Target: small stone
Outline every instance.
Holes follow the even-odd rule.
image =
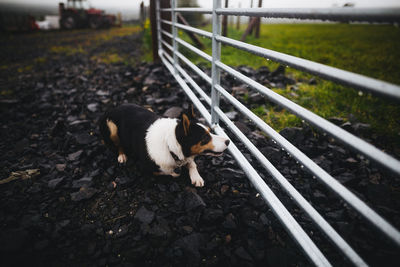
[[[92,184],[92,180],[93,178],[91,177],[84,177],[78,180],[73,181],[72,186],[72,188],[80,188],[86,186],[84,187],[88,187]]]
[[[78,192],[73,193],[69,194],[71,195],[71,200],[74,201],[79,201],[87,199],[90,199],[93,195],[97,193],[98,191],[97,189],[91,188],[82,187]]]
[[[83,150],[79,150],[79,151],[72,153],[68,155],[68,160],[71,161],[75,161],[79,159],[83,152]]]
[[[66,164],[56,164],[56,167],[57,171],[62,172],[66,169]]]
[[[230,234],[229,234],[225,236],[225,243],[227,244],[231,242],[232,238]]]
[[[92,103],[87,105],[88,110],[92,112],[96,112],[98,109],[98,103]]]
[[[147,210],[143,205],[136,213],[134,217],[136,219],[143,223],[150,224],[153,220],[155,216],[154,212]]]
[[[238,112],[234,111],[230,111],[232,112],[228,112],[224,114],[231,120],[236,120],[238,116]]]
[[[183,111],[183,108],[174,106],[175,107],[172,107],[165,111],[163,115],[164,117],[173,118],[178,118]]]
[[[191,191],[186,194],[185,203],[185,209],[186,211],[190,211],[195,209],[199,207],[205,207],[206,205],[202,198],[196,193]]]
[[[229,189],[230,188],[229,185],[222,185],[220,192],[221,190],[221,194],[223,194],[224,195]]]
[[[247,261],[252,261],[253,259],[249,254],[243,247],[240,247],[235,250],[235,254],[240,258]]]
[[[190,226],[186,225],[181,228],[185,231],[185,233],[189,234],[193,232],[193,228]]]
[[[61,178],[59,178],[53,179],[48,182],[48,187],[52,189],[56,188],[64,179],[62,176]]]
[[[135,93],[136,92],[136,88],[134,87],[130,88],[129,88],[126,93],[126,94],[130,95]]]

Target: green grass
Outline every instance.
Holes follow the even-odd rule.
[[[252,36],[247,37],[246,42],[259,46],[346,70],[386,81],[391,83],[400,84],[400,28],[388,25],[332,24],[272,24],[270,25],[262,25],[260,38],[256,39]],[[346,120],[354,116],[360,122],[371,124],[373,134],[383,137],[382,142],[400,146],[400,106],[393,101],[380,98],[365,93],[361,93],[357,90],[317,78],[317,85],[310,85],[308,81],[312,75],[287,67],[286,73],[297,81],[295,90],[290,86],[284,89],[271,88],[276,92],[325,118],[340,117]],[[221,57],[221,61],[231,66],[247,65],[256,68],[267,65],[273,71],[279,64],[223,44]],[[252,110],[277,130],[290,126],[301,126],[301,120],[271,103],[267,102],[261,109],[254,106]],[[183,47],[179,47],[184,54],[197,64],[208,64],[201,58]],[[229,28],[228,37],[239,40],[247,25],[242,25],[240,30]],[[211,40],[203,38],[202,41],[206,47],[204,51],[211,55]],[[189,38],[184,33],[180,32],[181,37],[190,42]],[[206,31],[211,31],[211,25],[205,27]]]

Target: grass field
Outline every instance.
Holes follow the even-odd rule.
[[[400,28],[389,25],[336,24],[268,24],[262,25],[260,38],[256,39],[252,36],[247,37],[246,42],[270,49],[340,68],[400,85]],[[271,88],[276,92],[286,97],[325,118],[340,117],[346,120],[356,119],[358,121],[370,124],[374,134],[383,138],[382,142],[390,144],[396,143],[396,147],[400,147],[400,105],[390,100],[386,101],[371,95],[321,79],[317,79],[317,85],[310,85],[307,81],[313,76],[287,67],[287,74],[297,81],[296,90],[289,86],[285,89]],[[278,131],[284,127],[301,125],[301,120],[288,112],[268,102],[252,110]],[[267,65],[273,71],[279,64],[237,49],[223,45],[222,50],[221,60],[231,66],[247,65],[256,68]],[[179,47],[182,52],[197,64],[206,64],[204,60],[183,47]],[[239,30],[229,28],[228,37],[239,40],[247,25],[243,25]],[[204,51],[211,55],[211,39],[201,38],[206,47]],[[181,37],[190,42],[185,33],[180,32]],[[205,27],[206,31],[211,31],[211,25]]]

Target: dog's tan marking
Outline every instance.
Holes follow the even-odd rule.
[[[186,136],[189,134],[190,121],[186,114],[183,114],[182,116],[183,124],[184,132]]]
[[[116,124],[112,121],[108,119],[106,120],[108,129],[109,127],[110,134],[110,138],[118,150],[118,162],[121,163],[125,163],[127,160],[127,158],[124,152],[122,147],[120,145],[120,140],[118,134],[118,128]]]
[[[201,153],[206,150],[213,150],[214,148],[214,146],[212,142],[212,139],[209,139],[211,140],[207,143],[203,145],[201,145],[201,141],[197,143],[191,147],[191,155],[196,155]]]

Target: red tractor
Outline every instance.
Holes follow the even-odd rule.
[[[86,0],[67,0],[67,6],[65,7],[64,3],[59,3],[60,25],[61,29],[69,29],[84,28],[89,27],[95,29],[108,27],[112,26],[115,22],[115,16],[111,15],[106,15],[104,11],[90,7]]]

